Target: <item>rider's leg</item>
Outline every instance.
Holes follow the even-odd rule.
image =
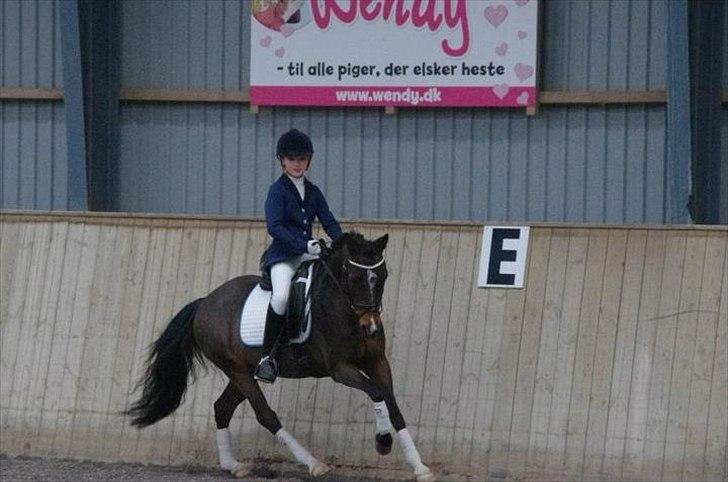
[[[274,382],[277,375],[277,366],[271,352],[281,334],[285,329],[285,315],[289,294],[291,280],[295,272],[295,265],[291,262],[281,262],[271,266],[271,274],[272,292],[270,304],[268,308],[265,326],[262,356],[255,372],[255,379],[268,383]]]
[[[286,313],[290,293],[291,281],[296,271],[302,263],[309,260],[318,259],[318,256],[305,254],[293,259],[275,264],[271,267],[271,276],[272,292],[270,305],[277,314],[282,315]]]
[[[272,292],[270,304],[276,314],[280,315],[284,315],[286,311],[290,290],[291,281],[295,273],[296,266],[295,259],[274,264],[271,268],[271,274]]]

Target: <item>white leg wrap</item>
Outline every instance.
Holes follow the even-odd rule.
[[[376,433],[381,434],[386,433],[393,429],[389,416],[389,413],[385,401],[374,403],[374,411],[376,422]]]
[[[282,428],[275,434],[275,435],[278,440],[285,444],[290,451],[291,451],[298,462],[306,465],[311,471],[318,461],[309,453],[307,449],[302,446],[292,435]]]
[[[416,448],[413,440],[407,429],[405,428],[397,432],[397,438],[402,445],[407,463],[413,468],[415,475],[422,475],[430,472],[429,468],[422,463],[419,453]]]
[[[236,460],[233,454],[233,451],[230,432],[228,428],[223,429],[218,429],[216,433],[216,437],[218,450],[220,467],[225,470],[233,471],[240,467],[242,464]]]

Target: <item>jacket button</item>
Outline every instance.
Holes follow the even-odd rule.
[[[307,220],[304,219],[303,222],[305,224],[307,224]]]

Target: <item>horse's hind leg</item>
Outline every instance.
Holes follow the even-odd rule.
[[[228,427],[233,414],[237,407],[245,398],[238,388],[231,382],[229,382],[220,397],[215,401],[214,406],[215,419],[217,428],[216,436],[220,467],[224,470],[229,471],[236,477],[242,477],[248,473],[248,467],[242,463],[236,460],[230,432]]]
[[[283,428],[276,414],[269,406],[257,382],[253,378],[252,373],[237,377],[233,380],[241,391],[245,395],[255,412],[258,422],[271,432],[282,443],[286,445],[299,463],[305,464],[308,468],[310,475],[317,476],[327,473],[331,468],[324,463],[319,461],[289,433]]]

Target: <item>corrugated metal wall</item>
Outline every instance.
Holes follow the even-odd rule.
[[[402,110],[388,117],[379,110],[337,109],[263,109],[256,117],[244,106],[126,104],[122,107],[120,209],[128,211],[188,212],[260,215],[267,186],[277,174],[271,149],[278,135],[293,125],[311,132],[317,150],[310,178],[322,186],[336,214],[346,217],[424,219],[551,221],[662,222],[667,218],[665,190],[665,106],[597,107],[546,107],[530,119],[520,110]],[[134,88],[241,89],[247,85],[249,56],[248,3],[236,1],[153,2],[134,0],[123,2],[123,87]],[[549,90],[644,90],[665,88],[665,1],[637,1],[627,2],[548,1],[545,5],[542,84]]]
[[[250,26],[250,2],[246,0],[124,0],[122,7],[123,38],[122,55],[122,87],[127,88],[223,89],[240,90],[248,87],[250,50],[249,46]]]
[[[0,178],[0,208],[41,209],[67,209],[67,160],[65,118],[62,102],[52,101],[12,101],[2,100],[0,104]],[[60,30],[58,25],[56,3],[52,0],[27,1],[23,0],[1,0],[0,5],[0,27],[2,42],[0,46],[0,85],[5,87],[44,88],[63,88],[60,43]]]
[[[383,318],[398,403],[426,464],[452,481],[469,474],[473,480],[726,480],[726,438],[728,434],[728,229],[637,229],[534,226],[531,230],[525,289],[482,289],[475,286],[482,229],[476,225],[352,225],[371,238],[388,232],[387,262],[390,275],[385,288]],[[131,394],[150,346],[177,310],[233,276],[257,271],[257,260],[268,239],[263,222],[152,218],[48,215],[0,215],[0,361],[0,452],[10,455],[52,456],[179,465],[190,463],[217,466],[212,405],[225,386],[225,378],[214,368],[191,385],[184,403],[174,415],[143,431],[134,430],[122,414],[137,394]],[[330,379],[281,380],[263,390],[284,426],[315,454],[334,464],[404,469],[401,445],[396,442],[392,456],[380,458],[372,448],[375,429],[371,402],[364,394],[333,383]],[[247,402],[234,415],[231,428],[240,458],[292,458],[257,421]]]
[[[594,1],[572,0],[544,0],[544,10],[542,44],[542,78],[544,90],[660,90],[666,87],[666,34],[667,0],[602,0]]]
[[[60,60],[60,33],[55,0],[3,0],[0,4],[0,26],[2,26],[2,55],[0,59],[0,72],[3,86],[25,87],[62,88],[62,66]]]
[[[665,110],[663,105],[619,107],[543,107],[535,118],[526,118],[521,111],[403,110],[391,117],[378,110],[336,109],[265,109],[258,117],[249,114],[246,105],[156,104],[125,103],[121,108],[122,138],[118,205],[122,210],[260,215],[265,189],[276,173],[271,161],[274,138],[293,124],[311,130],[319,150],[311,177],[323,186],[339,216],[471,220],[661,222],[669,218],[665,172]],[[123,88],[244,89],[248,82],[248,5],[245,0],[123,0]],[[666,0],[599,1],[550,0],[544,6],[541,84],[545,90],[665,89],[665,39]],[[61,102],[0,101],[0,208],[63,209],[67,206],[67,166],[63,109]],[[3,44],[0,50],[0,73],[3,86],[61,88],[60,37],[54,0],[3,0],[0,5]],[[728,32],[725,28],[724,74],[728,88]]]
[[[310,177],[323,188],[335,212],[347,218],[370,218],[549,221],[663,222],[664,216],[665,107],[567,107],[543,109],[536,117],[528,117],[521,111],[495,110],[406,110],[394,115],[384,115],[381,110],[339,109],[263,109],[259,115],[250,114],[246,106],[134,104],[122,108],[121,206],[124,211],[165,211],[261,215],[268,184],[279,172],[273,151],[275,137],[293,125],[312,133],[316,150]]]

